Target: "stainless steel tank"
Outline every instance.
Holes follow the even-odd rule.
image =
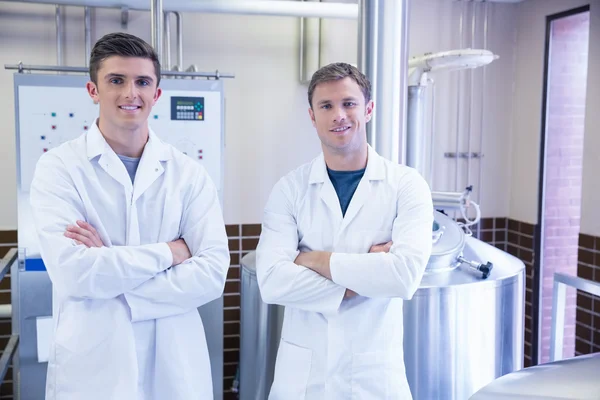
[[[592,354],[549,363],[531,367],[509,374],[496,380],[473,395],[470,400],[523,399],[528,400],[550,399],[559,400],[565,399],[580,400],[600,400],[600,353]]]
[[[417,400],[465,400],[481,388],[501,376],[522,368],[524,345],[524,264],[516,258],[494,247],[471,237],[466,236],[458,224],[444,214],[436,212],[432,238],[434,242],[432,254],[420,286],[411,301],[404,302],[404,347],[406,371],[413,398]]]
[[[277,351],[279,343],[284,311],[284,307],[277,305],[269,305],[263,302],[260,294],[256,274],[256,252],[250,252],[241,259],[241,302],[240,339],[239,388],[239,400],[266,400],[274,378],[274,370]]]

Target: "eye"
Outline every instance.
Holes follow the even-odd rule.
[[[355,102],[345,102],[344,105],[346,107],[353,107],[357,105]]]
[[[319,108],[324,109],[331,109],[331,105],[330,104],[326,104],[324,105],[323,105]]]
[[[109,82],[112,84],[119,84],[123,82],[124,81],[120,78],[111,78]]]
[[[144,79],[140,79],[139,81],[138,79],[138,85],[143,86],[149,86],[150,84],[150,82],[149,81]]]

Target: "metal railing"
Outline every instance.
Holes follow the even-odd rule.
[[[6,373],[14,355],[18,345],[19,339],[18,335],[12,334],[0,358],[0,383],[4,380]],[[14,262],[17,262],[17,248],[12,248],[0,261],[0,281],[3,279],[11,268]]]
[[[566,299],[567,286],[572,287],[581,291],[598,296],[600,296],[600,284],[586,279],[560,273],[554,273],[553,297],[552,312],[551,334],[550,351],[550,362],[554,361],[561,360],[563,357]]]

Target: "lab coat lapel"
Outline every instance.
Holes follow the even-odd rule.
[[[101,168],[110,176],[126,188],[126,189],[130,194],[132,190],[132,183],[125,167],[116,154],[108,144],[102,135],[97,125],[97,121],[94,121],[86,137],[86,148],[88,160],[91,160],[99,155],[98,163]]]
[[[372,185],[374,185],[373,181],[383,180],[385,177],[385,171],[382,158],[368,145],[368,153],[367,166],[364,174],[350,202],[342,223],[341,230],[345,229],[357,216],[363,206],[372,196]]]
[[[337,194],[326,172],[326,166],[322,152],[316,160],[312,164],[310,173],[309,184],[321,184],[320,191],[320,197],[333,215],[340,219],[342,218],[341,208]]]
[[[132,202],[135,203],[142,194],[164,173],[164,168],[161,162],[169,159],[170,155],[167,148],[150,129],[149,135],[149,139],[144,149],[135,177]]]

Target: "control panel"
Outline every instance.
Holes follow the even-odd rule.
[[[86,78],[73,76],[73,77],[60,76],[61,79],[72,78],[77,86],[68,86],[18,85],[18,133],[17,137],[19,182],[21,191],[28,192],[37,161],[43,153],[87,132],[98,116],[98,106],[92,101],[85,88]],[[164,91],[149,115],[149,125],[161,140],[169,143],[204,166],[220,192],[222,177],[222,153],[223,149],[222,132],[222,94],[219,83],[218,90],[210,90],[193,89],[194,84],[206,84],[207,81],[181,80],[164,80],[160,83]],[[187,89],[169,87],[186,82]],[[43,78],[52,79],[51,75]]]

